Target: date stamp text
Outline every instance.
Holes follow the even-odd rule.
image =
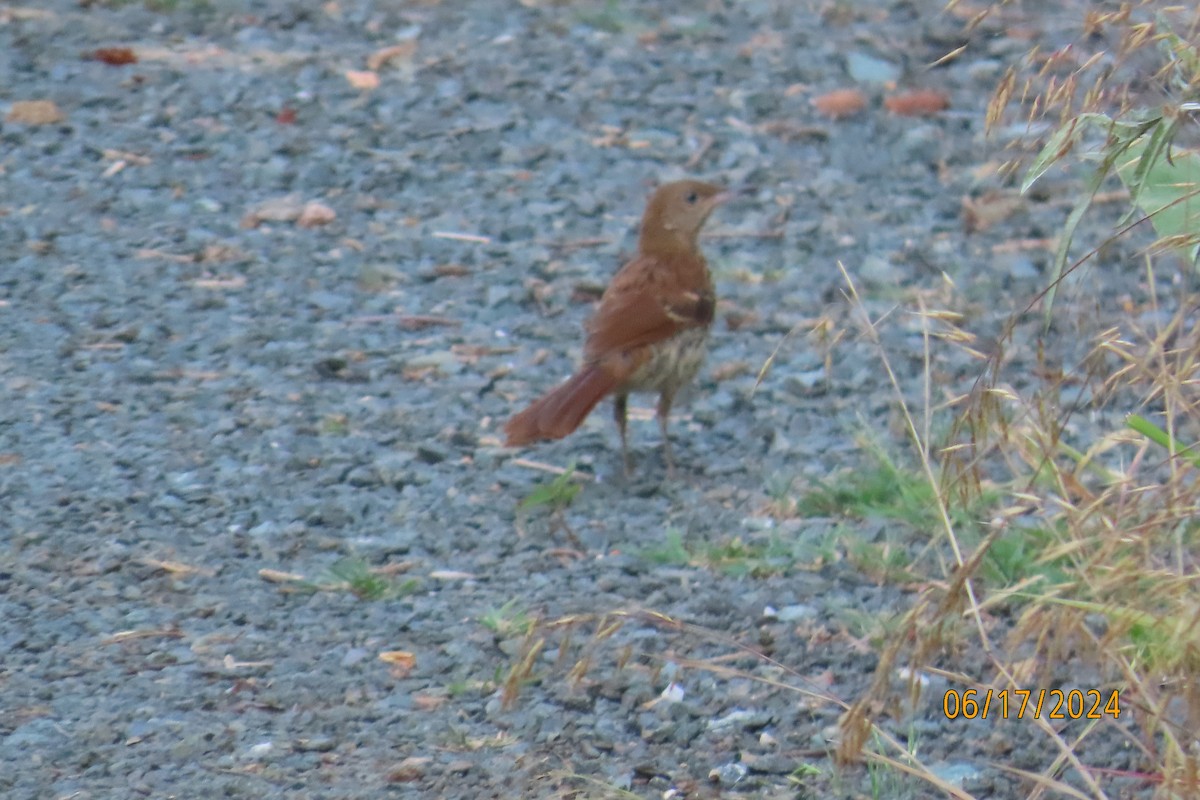
[[[1041,718],[1053,720],[1101,719],[1107,716],[1117,720],[1121,715],[1119,692],[1115,690],[1103,691],[1096,689],[1043,689],[965,690],[949,689],[943,695],[943,711],[947,719],[1012,719]]]

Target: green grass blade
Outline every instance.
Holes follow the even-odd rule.
[[[1184,456],[1195,466],[1200,467],[1200,453],[1192,452],[1195,447],[1182,447],[1174,441],[1169,433],[1145,418],[1136,414],[1129,414],[1126,419],[1127,426],[1131,429],[1171,452]]]

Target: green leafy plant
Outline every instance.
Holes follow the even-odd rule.
[[[348,434],[350,430],[349,419],[347,415],[343,414],[327,414],[321,419],[319,428],[322,435],[331,436],[344,436]]]
[[[566,519],[566,512],[582,488],[575,476],[575,464],[571,463],[568,467],[549,482],[535,487],[517,506],[518,517],[517,522],[518,531],[524,535],[524,520],[539,509],[544,509],[548,513],[552,530],[557,529],[563,530],[575,545],[579,545],[578,538]]]
[[[1067,117],[1051,136],[1027,170],[1020,189],[1024,194],[1052,167],[1083,147],[1089,134],[1099,134],[1103,142],[1082,154],[1083,160],[1096,163],[1061,231],[1053,263],[1053,280],[1045,292],[1045,326],[1050,325],[1057,288],[1068,271],[1070,249],[1079,225],[1105,181],[1115,173],[1131,192],[1131,207],[1127,222],[1139,209],[1152,223],[1161,237],[1160,244],[1179,250],[1194,265],[1200,252],[1200,153],[1172,147],[1181,125],[1200,109],[1200,51],[1195,44],[1178,36],[1161,13],[1153,26],[1141,26],[1131,31],[1135,42],[1152,35],[1158,43],[1167,65],[1160,74],[1173,94],[1171,101],[1158,108],[1127,111],[1118,116],[1094,108]],[[989,108],[989,124],[1000,118],[997,110],[1010,102],[1015,86],[1015,69],[1010,71]],[[1095,253],[1095,249],[1074,264],[1078,266]],[[1089,102],[1096,104],[1100,92]]]
[[[553,512],[559,512],[569,507],[581,489],[580,484],[572,480],[575,470],[575,464],[573,463],[548,483],[538,486],[522,499],[518,506],[520,511],[528,511],[542,507],[548,508]]]
[[[499,608],[490,609],[479,617],[480,624],[501,638],[509,638],[513,636],[525,636],[532,628],[535,621],[519,605],[519,600],[514,597]]]
[[[981,565],[981,573],[991,586],[997,589],[1021,586],[1023,590],[1035,586],[1044,592],[1048,587],[1067,584],[1071,579],[1068,569],[1073,565],[1065,555],[1055,555],[1056,545],[1063,535],[1062,531],[1051,531],[1046,526],[1028,525],[1012,525],[1003,536],[996,537],[987,550]]]
[[[867,459],[865,464],[827,478],[812,481],[790,504],[785,504],[792,516],[815,517],[840,517],[857,520],[879,518],[897,521],[916,531],[927,532],[940,527],[941,505],[945,505],[951,522],[965,529],[976,528],[986,509],[997,503],[998,493],[991,487],[970,498],[970,502],[957,502],[955,498],[943,497],[939,488],[931,483],[923,472],[902,467],[881,447],[867,440],[863,445]]]
[[[605,0],[603,8],[579,12],[577,18],[584,24],[607,33],[618,34],[637,23],[628,10],[622,8],[619,0]]]
[[[322,591],[328,592],[339,591],[349,592],[359,599],[370,601],[392,599],[412,594],[420,585],[419,580],[412,578],[398,582],[392,576],[372,567],[360,558],[348,557],[339,560],[329,567],[326,573],[316,581],[299,583],[301,587],[311,592]]]
[[[785,573],[794,565],[796,558],[790,543],[779,537],[774,537],[764,542],[749,542],[739,537],[724,538],[716,542],[685,543],[683,536],[678,530],[670,530],[662,544],[648,547],[642,551],[643,558],[655,563],[697,567],[719,571],[730,575],[760,578]]]

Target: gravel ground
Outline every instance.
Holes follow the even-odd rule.
[[[975,331],[991,333],[1042,284],[1049,251],[1004,245],[1053,236],[1073,197],[1065,175],[982,232],[963,226],[962,197],[1012,189],[994,174],[1005,139],[984,140],[983,111],[1003,67],[1034,44],[1053,49],[1068,41],[1077,11],[1049,18],[1015,7],[971,33],[936,1],[870,3],[704,2],[676,14],[669,2],[572,3],[506,2],[266,4],[95,5],[53,1],[0,6],[0,581],[0,792],[6,797],[601,797],[622,788],[639,797],[861,797],[880,776],[830,766],[839,707],[761,678],[851,701],[870,682],[879,650],[852,622],[894,613],[911,595],[840,562],[815,558],[831,523],[770,517],[771,487],[856,466],[863,432],[903,448],[887,377],[844,303],[838,260],[853,274],[872,314],[893,313],[884,331],[906,394],[921,396],[922,344],[917,324],[895,306],[944,302],[952,278]],[[723,298],[708,367],[673,422],[680,478],[665,483],[655,424],[643,413],[631,425],[638,474],[626,481],[609,415],[599,412],[572,438],[518,453],[499,446],[503,419],[571,371],[591,299],[631,248],[640,207],[654,183],[684,175],[759,187],[757,196],[722,209],[704,242]],[[1015,797],[1020,784],[989,762],[1039,769],[1046,744],[1018,725],[948,722],[933,690],[915,714],[895,712],[896,735],[917,735],[922,759],[981,797]],[[796,566],[765,578],[651,558],[671,545],[784,541]],[[602,641],[591,616],[549,631],[514,702],[504,704],[500,683],[527,650],[522,620],[608,612],[623,624]],[[282,573],[319,583],[347,559],[386,569],[409,590],[375,601],[331,588],[311,592]],[[549,475],[529,462],[569,465],[592,477],[560,519],[516,506]],[[882,109],[886,83],[945,92],[951,108],[931,117],[899,117]],[[868,109],[844,121],[822,118],[810,99],[852,85],[866,92]],[[823,316],[843,332],[825,382],[823,348],[804,332]],[[949,388],[979,371],[965,355],[947,351],[934,366]],[[1137,769],[1126,749],[1101,741],[1097,764]],[[117,66],[91,56],[100,47],[131,47],[138,63]],[[52,100],[61,119],[29,125],[28,100]],[[375,89],[361,87],[371,56],[393,46]],[[966,54],[936,70],[924,66],[963,43]],[[893,775],[896,797],[930,792]],[[948,655],[947,667],[969,670],[979,654]],[[758,390],[758,368],[779,348]]]

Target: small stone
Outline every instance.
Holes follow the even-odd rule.
[[[784,388],[790,393],[802,397],[821,393],[826,387],[826,372],[823,366],[809,370],[791,373],[784,381]]]
[[[344,481],[348,484],[358,488],[362,488],[376,486],[380,484],[379,476],[376,470],[370,467],[364,466],[357,466],[350,470],[346,475]]]
[[[274,748],[273,743],[267,741],[255,744],[250,747],[247,752],[248,757],[255,759],[260,759],[270,754]]]
[[[878,255],[872,254],[866,257],[859,268],[858,273],[863,281],[869,283],[877,285],[896,285],[900,283],[903,276],[902,271],[890,261]]]
[[[336,748],[337,740],[329,737],[319,737],[313,738],[298,739],[292,744],[297,751],[306,752],[331,752]]]
[[[757,730],[771,723],[772,716],[766,712],[735,709],[724,716],[716,719],[710,720],[708,724],[710,730],[719,730],[725,728],[736,727],[745,730]]]
[[[941,128],[932,124],[922,124],[908,130],[902,135],[896,144],[898,151],[898,157],[914,164],[933,164],[943,157],[944,137]]]
[[[751,773],[785,775],[791,773],[796,767],[795,761],[782,754],[769,753],[761,755],[743,751],[740,763],[746,767]],[[760,736],[760,745],[762,740]]]
[[[778,615],[779,620],[783,622],[795,622],[804,619],[816,617],[817,611],[813,606],[806,604],[794,604],[783,607],[779,610]]]
[[[857,51],[852,51],[846,55],[846,69],[851,78],[862,83],[882,84],[895,82],[900,76],[900,70],[897,66],[877,57]]]
[[[486,291],[487,296],[485,302],[489,308],[494,308],[512,299],[513,292],[510,287],[498,285],[489,285]]]
[[[998,76],[1004,67],[1003,62],[997,59],[980,59],[975,61],[967,66],[967,73],[971,79],[977,82],[986,84],[990,87],[994,86]]]
[[[266,520],[246,531],[251,537],[258,538],[272,536],[278,533],[279,527],[275,521],[271,520]]]
[[[724,786],[733,786],[740,782],[745,778],[749,771],[743,764],[735,762],[721,765],[713,769],[709,773],[709,780]]]
[[[419,369],[432,368],[445,375],[454,375],[460,373],[463,369],[463,365],[457,356],[449,350],[437,351],[417,356],[409,360],[406,365],[410,369]]]
[[[404,451],[397,451],[382,455],[376,459],[373,465],[378,479],[384,484],[399,488],[408,483],[412,482],[412,464],[416,458],[415,453]]]
[[[434,444],[425,443],[418,446],[416,455],[419,460],[426,464],[436,464],[445,461],[450,455],[446,449]]]
[[[344,667],[352,666],[361,662],[368,657],[369,653],[363,648],[355,647],[348,650],[342,659],[341,664]]]
[[[965,782],[977,779],[980,773],[978,767],[966,762],[941,762],[929,766],[930,773],[936,776],[946,783],[952,786],[962,786]]]

